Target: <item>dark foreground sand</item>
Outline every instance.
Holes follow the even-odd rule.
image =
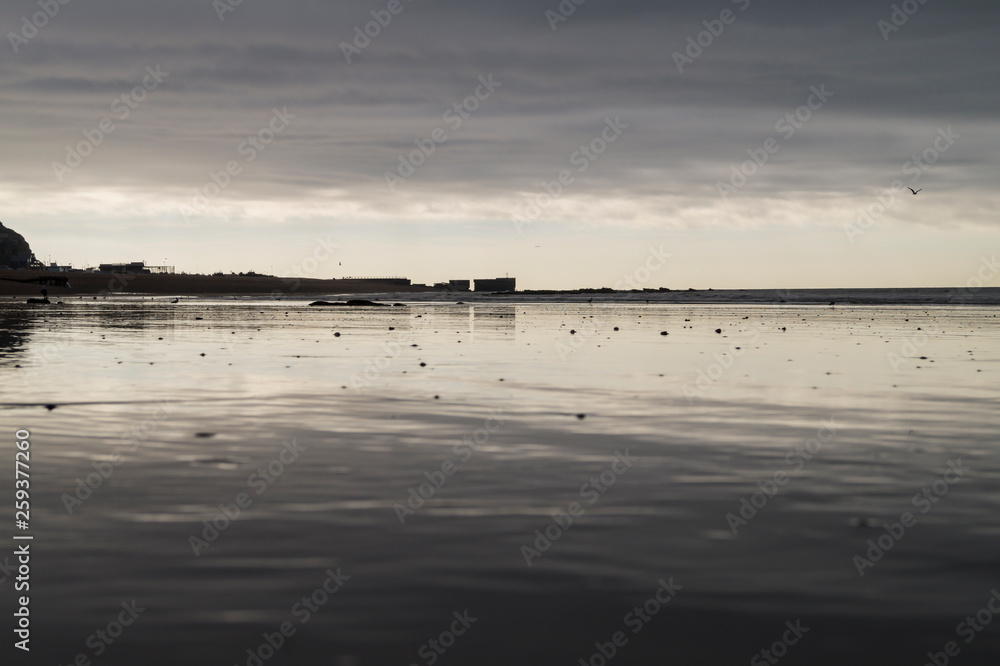
[[[996,433],[1000,336],[995,307],[913,306],[686,305],[510,302],[510,296],[472,304],[411,302],[408,308],[316,308],[301,300],[186,298],[178,305],[122,295],[43,308],[0,299],[0,406],[9,455],[0,479],[8,499],[0,508],[9,546],[0,555],[0,585],[10,591],[5,629],[12,636],[16,574],[14,434],[30,430],[30,591],[31,655],[8,648],[7,664],[122,666],[631,666],[775,664],[782,666],[975,666],[1000,663],[1000,616],[993,592],[1000,589],[1000,462]],[[133,602],[143,612],[124,628],[117,620]],[[665,605],[660,580],[682,586]],[[347,577],[335,593],[328,570]],[[454,615],[476,618],[466,632]],[[618,451],[634,459],[622,468]]]

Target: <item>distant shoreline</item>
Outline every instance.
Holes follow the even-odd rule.
[[[430,300],[482,302],[506,302],[518,299],[542,302],[565,300],[569,302],[602,302],[690,304],[830,305],[1000,305],[1000,287],[974,289],[964,288],[937,288],[797,289],[684,290],[654,289],[618,291],[607,288],[586,288],[563,290],[525,290],[514,292],[455,292],[418,286],[408,286],[372,281],[283,278],[271,276],[143,274],[62,273],[20,270],[0,270],[0,278],[25,279],[67,277],[70,287],[47,286],[50,299],[57,301],[60,297],[85,296],[140,295],[165,297],[182,296],[253,296],[292,300],[341,294],[396,294],[402,297],[419,295]],[[39,296],[43,285],[0,280],[0,296],[15,299]]]
[[[74,272],[55,272],[24,270],[0,270],[0,295],[37,296],[43,288],[41,284],[9,281],[42,278],[68,278],[70,287],[48,286],[50,298],[65,295],[98,295],[116,293],[142,294],[168,296],[215,295],[251,295],[291,297],[298,295],[339,293],[350,294],[363,294],[391,292],[424,292],[427,288],[395,285],[373,281],[295,278],[253,275],[223,275],[217,276],[177,274],[121,274]]]

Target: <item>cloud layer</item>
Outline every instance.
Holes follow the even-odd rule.
[[[500,230],[523,238],[563,233],[634,234],[637,241],[656,230],[810,227],[842,229],[897,181],[926,188],[919,209],[900,196],[878,218],[887,227],[996,231],[1000,94],[993,82],[1000,49],[994,37],[1000,11],[989,2],[918,0],[882,6],[864,2],[609,2],[605,0],[489,3],[451,1],[240,3],[183,0],[151,7],[100,0],[41,4],[59,9],[38,28],[39,2],[14,1],[0,10],[8,34],[0,62],[0,93],[6,122],[0,127],[0,211],[8,224],[58,233],[57,251],[73,245],[71,228],[94,233],[120,232],[140,243],[158,229],[193,229],[207,239],[254,227],[265,240],[286,229],[388,229],[408,226],[437,243],[446,229]],[[954,140],[942,151],[933,144],[949,128]],[[601,133],[618,119],[614,142]]]

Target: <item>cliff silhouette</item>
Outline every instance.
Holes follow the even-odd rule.
[[[0,223],[0,267],[7,267],[12,259],[18,256],[30,255],[32,251],[27,241],[18,233]]]

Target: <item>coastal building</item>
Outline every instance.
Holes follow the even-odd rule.
[[[44,268],[43,262],[38,261],[32,252],[23,252],[12,255],[8,261],[9,268],[14,269],[40,269]]]
[[[97,271],[101,273],[122,274],[173,274],[175,271],[174,266],[147,266],[144,261],[136,261],[138,262],[120,263],[108,263],[100,264]]]
[[[470,291],[471,281],[469,280],[450,280],[447,282],[439,282],[433,284],[432,288],[438,290],[442,290],[456,292],[466,292]]]
[[[100,264],[98,269],[100,273],[120,274],[149,274],[151,271],[145,267],[144,262],[140,261],[139,262],[121,263],[104,263]]]
[[[340,278],[345,281],[374,282],[396,286],[411,286],[411,280],[407,278],[398,276],[389,276],[385,277],[379,276],[373,277],[348,277]]]
[[[516,291],[516,278],[502,277],[503,278],[483,279],[476,279],[474,282],[476,292],[512,292]]]

